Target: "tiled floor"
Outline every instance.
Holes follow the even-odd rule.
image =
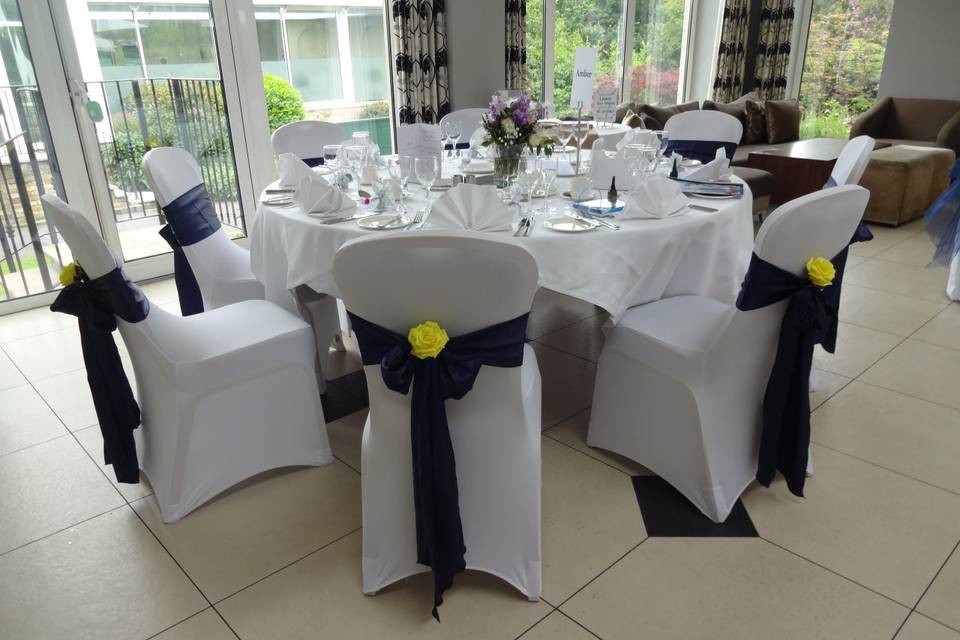
[[[429,616],[430,577],[424,573],[369,598],[360,592],[360,439],[365,391],[355,352],[333,354],[338,375],[325,404],[336,462],[326,467],[272,472],[233,489],[174,525],[162,525],[149,485],[116,485],[101,461],[101,440],[82,372],[78,338],[72,319],[39,310],[0,318],[0,639],[63,638],[127,639],[384,638],[428,637],[556,639],[617,638],[798,638],[960,640],[960,307],[944,298],[945,271],[925,267],[931,249],[918,222],[899,229],[875,229],[877,240],[854,248],[845,282],[838,355],[818,354],[819,390],[812,396],[815,470],[804,499],[793,498],[779,482],[770,491],[752,486],[743,497],[748,521],[725,537],[649,537],[631,477],[648,475],[642,466],[584,443],[604,316],[589,304],[541,291],[529,324],[543,375],[543,600],[532,604],[496,578],[473,572],[459,576],[446,597],[440,625]],[[146,286],[153,303],[176,309],[173,282],[165,281]],[[651,482],[637,482],[655,495],[664,493]]]

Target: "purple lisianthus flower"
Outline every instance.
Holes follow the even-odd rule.
[[[512,114],[512,118],[515,125],[519,128],[527,125],[529,120],[529,115],[527,109],[522,109],[518,107],[514,107]]]

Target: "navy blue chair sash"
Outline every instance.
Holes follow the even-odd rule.
[[[221,225],[205,185],[201,183],[182,194],[162,208],[169,223],[158,232],[170,246],[174,254],[175,278],[182,315],[187,316],[203,312],[204,308],[200,288],[182,248],[199,242],[220,230]]]
[[[469,149],[470,145],[469,141],[465,142],[459,142],[455,145],[452,143],[448,143],[444,145],[444,150],[453,150],[455,149],[460,150]]]
[[[738,144],[731,142],[710,141],[698,140],[676,140],[670,139],[664,152],[668,156],[674,153],[680,153],[683,157],[700,161],[705,164],[715,159],[717,149],[724,148],[728,159],[732,160],[736,151]]]
[[[444,403],[448,399],[460,399],[470,391],[482,366],[517,367],[522,365],[528,314],[466,335],[451,338],[437,357],[421,359],[412,355],[407,338],[350,313],[364,365],[379,364],[385,386],[406,396],[412,384],[411,413],[411,436],[418,563],[431,567],[434,579],[434,603],[432,614],[439,621],[437,608],[442,602],[442,593],[452,585],[454,576],[465,570],[465,548],[459,508],[455,460]]]
[[[326,164],[324,157],[313,157],[311,158],[301,158],[301,161],[308,165],[311,168]]]
[[[864,242],[872,240],[874,237],[866,223],[861,220],[861,221],[850,242],[852,244],[859,242]],[[838,186],[836,181],[831,175],[822,188],[827,189]]]
[[[738,309],[746,311],[757,309],[785,300],[789,301],[781,326],[776,355],[763,400],[763,425],[760,446],[757,479],[763,486],[769,486],[778,470],[784,475],[790,492],[802,498],[806,474],[810,435],[809,376],[812,364],[814,345],[821,344],[830,354],[835,351],[842,277],[848,252],[846,248],[832,260],[836,273],[833,284],[823,288],[816,286],[805,276],[797,276],[753,255],[736,304]]]
[[[940,264],[949,265],[954,257],[960,250],[960,159],[958,159],[950,170],[949,175],[951,182],[945,191],[933,202],[924,215],[927,230],[931,239],[937,246],[933,259]]]
[[[105,463],[112,465],[118,482],[135,484],[139,482],[139,467],[133,433],[140,423],[140,411],[126,375],[112,333],[117,328],[116,315],[130,323],[141,322],[149,313],[150,305],[140,289],[128,279],[119,265],[112,271],[96,279],[88,279],[81,271],[79,281],[63,289],[51,306],[51,310],[76,316],[78,320],[83,356],[89,385],[103,438]]]

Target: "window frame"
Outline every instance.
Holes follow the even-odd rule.
[[[552,104],[556,111],[555,94],[555,73],[556,51],[555,41],[556,13],[556,0],[536,0],[543,2],[543,30],[542,81],[541,94],[537,97],[543,102]],[[622,36],[619,41],[621,75],[618,89],[619,93],[618,102],[622,103],[630,100],[630,86],[632,74],[632,55],[635,42],[635,27],[637,0],[623,0],[624,4],[619,31]],[[676,102],[680,103],[687,94],[687,83],[690,73],[689,65],[694,61],[693,51],[695,39],[692,37],[699,0],[684,0],[684,13],[681,37],[681,52]]]

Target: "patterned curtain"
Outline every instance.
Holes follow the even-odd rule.
[[[399,124],[434,123],[450,111],[444,7],[444,0],[394,0],[390,9],[393,26],[392,36],[395,58],[396,82],[396,103]]]
[[[506,49],[505,53],[506,69],[506,89],[522,89],[525,81],[526,55],[526,0],[505,0],[506,18]]]
[[[784,99],[787,82],[786,76],[791,50],[791,38],[794,15],[794,0],[763,0],[760,18],[756,64],[753,85],[763,99]]]
[[[730,102],[740,97],[744,92],[745,56],[747,45],[749,26],[749,12],[750,0],[725,0],[721,37],[718,49],[717,74],[714,81],[712,100],[719,102]]]

